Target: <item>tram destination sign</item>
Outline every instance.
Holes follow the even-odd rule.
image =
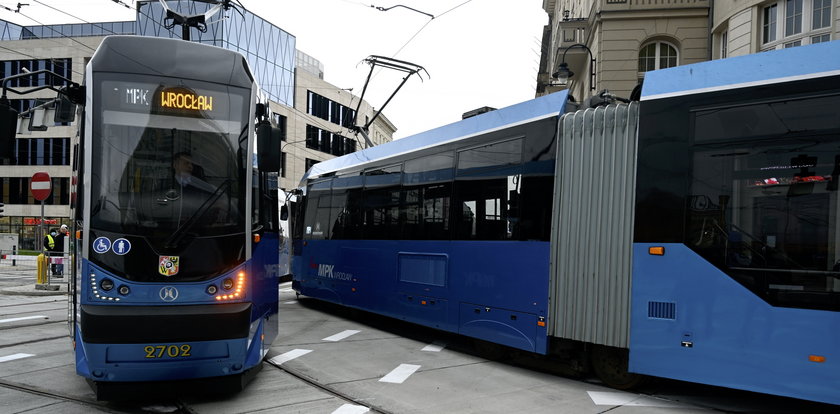
[[[131,112],[138,113],[167,114],[179,116],[201,116],[200,114],[224,113],[228,111],[229,102],[224,95],[215,90],[197,87],[159,83],[155,84],[143,82],[121,81],[104,81],[102,91],[105,104],[105,108],[117,108]]]

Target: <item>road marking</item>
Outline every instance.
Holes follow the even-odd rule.
[[[379,380],[379,382],[398,383],[402,383],[411,375],[421,367],[420,365],[405,364],[401,364],[385,376]]]
[[[269,360],[269,362],[274,364],[279,365],[309,353],[313,351],[304,349],[295,349],[274,357]]]
[[[345,404],[331,413],[333,414],[360,414],[370,412],[368,407],[350,404]]]
[[[613,392],[587,391],[594,404],[598,405],[615,406],[629,406],[652,407],[685,408],[689,406],[682,404],[653,397],[630,393],[622,392]]]
[[[283,289],[279,289],[280,292],[291,292],[295,291],[291,288],[287,288]]]
[[[358,333],[361,332],[358,330],[346,330],[344,331],[339,333],[322,339],[323,341],[327,341],[336,342],[341,340]]]
[[[298,303],[296,300],[292,300],[292,301],[283,302],[283,304],[290,305]]]
[[[439,341],[435,341],[431,344],[427,345],[423,348],[422,347],[421,351],[434,352],[439,352],[446,347],[447,343],[445,342]]]
[[[0,363],[14,360],[21,359],[34,356],[33,354],[17,353],[19,354],[14,354],[2,357],[0,357]]]
[[[0,323],[16,322],[17,321],[36,319],[48,319],[48,317],[44,315],[37,315],[33,316],[21,317],[16,318],[4,319],[0,320]]]

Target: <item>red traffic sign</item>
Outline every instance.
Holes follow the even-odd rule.
[[[36,172],[32,177],[30,183],[30,190],[34,198],[38,201],[43,201],[48,198],[51,192],[51,179],[48,173],[44,172]]]

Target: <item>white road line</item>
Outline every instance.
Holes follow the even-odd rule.
[[[288,305],[290,305],[298,303],[296,300],[292,300],[292,301],[283,302],[283,304]]]
[[[274,357],[269,360],[269,362],[274,364],[279,365],[309,353],[313,351],[304,349],[295,349]]]
[[[331,413],[333,414],[361,414],[369,412],[369,408],[368,407],[350,404],[345,404]]]
[[[291,292],[295,291],[291,288],[286,288],[288,289],[279,289],[280,292]]]
[[[675,402],[648,396],[624,392],[615,392],[587,391],[594,404],[598,405],[613,406],[628,406],[651,407],[686,408],[690,406]]]
[[[24,320],[39,319],[48,319],[48,317],[44,315],[36,315],[34,316],[20,317],[16,318],[4,319],[0,320],[0,323],[6,323],[20,321]]]
[[[14,354],[6,356],[0,357],[0,363],[30,357],[34,356],[33,354],[17,353],[19,354]]]
[[[421,367],[420,365],[405,364],[401,364],[385,376],[379,380],[379,382],[396,383],[402,383],[411,375]]]
[[[445,342],[439,341],[435,341],[431,344],[427,345],[423,348],[422,347],[421,351],[432,352],[439,352],[446,347],[447,343]]]
[[[341,340],[358,333],[361,332],[358,330],[346,330],[344,331],[336,334],[322,339],[323,341],[327,341],[336,342]]]

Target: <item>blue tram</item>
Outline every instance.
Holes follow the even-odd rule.
[[[610,386],[627,389],[648,375],[840,404],[840,252],[840,199],[837,192],[840,169],[840,41],[648,72],[638,101],[582,109],[562,91],[315,165],[302,180],[300,201],[293,216],[293,286],[300,294],[539,354],[588,355],[587,365]]]
[[[278,282],[279,220],[276,190],[277,160],[272,159],[269,149],[278,147],[262,105],[258,103],[258,87],[243,55],[224,49],[177,40],[129,36],[106,37],[87,65],[83,120],[79,141],[75,150],[73,203],[76,226],[70,322],[78,374],[101,386],[116,383],[236,376],[255,372],[278,333]]]

